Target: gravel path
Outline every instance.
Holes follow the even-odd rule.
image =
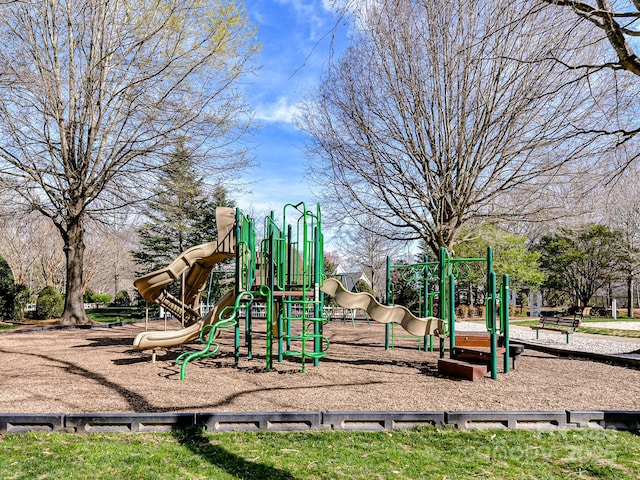
[[[626,322],[589,322],[586,326],[597,328],[605,328],[621,330],[633,330],[640,331],[640,322],[624,321]]]
[[[510,326],[510,338],[515,341],[521,340],[563,350],[608,354],[640,353],[640,342],[638,339],[615,337],[610,337],[599,335],[592,335],[577,333],[571,334],[569,344],[566,343],[566,336],[557,332],[547,331],[541,331],[537,341],[535,331],[527,327]],[[456,328],[461,331],[483,331],[485,328],[483,324],[474,322],[456,322]],[[618,328],[610,324],[606,324],[612,328]]]

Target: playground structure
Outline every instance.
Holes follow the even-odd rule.
[[[176,360],[181,366],[181,378],[184,379],[187,364],[195,359],[214,355],[219,350],[215,340],[221,329],[234,329],[235,361],[239,361],[241,348],[245,346],[247,356],[252,359],[253,323],[258,316],[263,317],[266,325],[266,369],[271,370],[274,343],[277,347],[277,357],[280,362],[286,357],[299,357],[304,371],[306,362],[311,360],[317,365],[319,359],[326,355],[328,342],[322,333],[322,325],[326,320],[322,307],[323,298],[319,288],[323,268],[321,222],[319,206],[314,213],[301,203],[296,205],[288,204],[283,208],[283,225],[276,224],[273,211],[266,219],[264,227],[265,237],[259,245],[256,241],[256,229],[253,220],[236,209],[220,208],[216,212],[218,241],[194,247],[184,252],[166,268],[150,273],[136,280],[134,284],[145,300],[159,304],[181,319],[187,327],[173,332],[147,331],[139,334],[133,342],[135,349],[145,350],[177,346],[199,338],[206,345],[200,350],[183,354]],[[229,258],[235,258],[234,289],[219,300],[209,314],[203,317],[198,311],[202,294],[210,274],[216,265]],[[179,299],[167,292],[168,285],[182,279],[182,294]],[[287,223],[287,217],[294,217],[294,223]]]
[[[466,378],[473,380],[489,374],[493,380],[497,378],[499,368],[497,356],[503,356],[503,373],[510,372],[509,358],[519,353],[521,349],[511,348],[509,338],[509,275],[503,275],[501,285],[497,285],[496,274],[493,270],[493,252],[490,246],[485,257],[473,258],[452,258],[444,247],[441,246],[437,261],[425,261],[421,263],[395,265],[387,258],[386,291],[387,303],[394,304],[395,288],[391,275],[392,269],[400,270],[402,278],[416,286],[420,296],[418,315],[432,318],[435,313],[435,301],[438,301],[438,315],[443,325],[438,336],[440,341],[440,358],[438,364],[439,371],[446,375]],[[471,263],[482,263],[486,264],[487,280],[485,291],[485,332],[456,332],[455,322],[456,318],[455,291],[456,281],[463,280],[471,274]],[[385,348],[389,348],[394,339],[393,324],[386,327]],[[424,336],[423,343],[426,349],[433,350],[434,335]],[[448,340],[449,359],[445,358],[446,340]],[[429,291],[429,284],[437,284],[436,289]]]
[[[257,243],[255,222],[238,209],[220,208],[216,211],[218,240],[188,249],[167,267],[138,278],[134,284],[145,300],[161,305],[182,321],[183,328],[175,331],[144,331],[135,338],[133,345],[137,350],[153,350],[181,345],[199,339],[205,345],[200,350],[184,352],[176,361],[181,367],[181,379],[185,378],[185,369],[192,360],[213,356],[219,349],[216,339],[222,329],[232,329],[234,333],[234,358],[237,366],[243,347],[248,358],[253,358],[254,322],[259,319],[265,321],[265,369],[270,371],[274,356],[279,363],[289,356],[299,359],[303,373],[309,360],[317,367],[320,359],[326,356],[329,344],[322,327],[329,319],[324,310],[324,294],[332,295],[341,307],[365,309],[370,319],[386,325],[385,345],[388,349],[391,329],[398,325],[411,335],[429,340],[432,350],[434,337],[440,338],[440,371],[445,374],[473,379],[490,372],[493,379],[497,378],[498,365],[497,355],[505,354],[504,371],[508,373],[508,277],[504,277],[499,301],[492,264],[491,248],[484,259],[451,259],[445,249],[441,249],[439,260],[418,265],[424,273],[424,309],[416,315],[403,306],[394,304],[388,281],[387,305],[380,304],[371,294],[350,292],[337,279],[324,277],[323,242],[320,207],[308,210],[304,203],[285,205],[282,212],[282,224],[277,223],[273,212],[265,219],[263,240]],[[463,334],[456,343],[455,318],[455,280],[462,266],[475,261],[486,261],[488,274],[486,334],[473,334],[473,345],[469,344],[469,334]],[[200,314],[201,296],[211,273],[219,263],[235,257],[233,289],[219,300],[207,315]],[[170,284],[181,280],[181,293],[179,298],[167,292]],[[439,291],[428,292],[429,281],[438,277]],[[438,298],[440,306],[438,316],[434,317],[434,298]],[[445,338],[449,340],[450,359],[445,359]],[[497,317],[498,302],[502,309]]]

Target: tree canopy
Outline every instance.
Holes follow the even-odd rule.
[[[0,319],[14,319],[14,310],[15,294],[16,290],[12,271],[6,260],[0,256]]]
[[[571,46],[587,39],[578,27],[573,38],[560,34],[561,15],[546,9],[535,9],[532,2],[437,0],[427,2],[412,0],[403,2],[374,2],[354,22],[354,34],[348,50],[330,66],[316,95],[308,103],[301,118],[302,128],[311,136],[309,151],[318,161],[311,165],[313,177],[321,184],[323,206],[341,219],[345,213],[367,229],[369,214],[381,219],[385,227],[381,233],[396,239],[422,239],[435,254],[441,246],[453,248],[462,226],[506,220],[553,217],[555,200],[569,196],[564,187],[584,184],[557,181],[584,171],[576,159],[584,159],[597,142],[584,142],[576,125],[595,127],[602,121],[602,105],[597,113],[585,107],[585,96],[594,93],[595,85],[587,87],[585,79],[571,73],[553,59],[575,55]]]
[[[618,275],[626,251],[620,232],[614,231],[603,225],[593,224],[581,228],[571,229],[561,229],[556,233],[543,237],[536,247],[541,253],[541,267],[549,274],[544,286],[566,292],[578,305],[587,306],[598,289],[603,287]]]
[[[144,274],[167,265],[189,247],[215,240],[217,236],[215,221],[215,211],[218,206],[234,206],[233,202],[227,198],[227,191],[221,186],[211,188],[207,187],[203,177],[197,174],[195,161],[182,149],[178,149],[175,160],[168,165],[162,168],[154,194],[146,203],[143,210],[147,220],[137,229],[142,248],[134,253],[135,262],[142,267],[139,274]]]
[[[545,274],[540,267],[540,252],[529,248],[526,237],[521,236],[490,226],[486,226],[476,231],[474,236],[467,235],[467,240],[456,246],[455,257],[472,258],[485,257],[489,246],[493,247],[493,261],[494,271],[499,275],[508,274],[510,278],[510,284],[515,287],[530,287],[535,290],[544,282]],[[486,266],[477,264],[469,264],[473,270],[471,279],[475,284],[483,285],[486,281]]]
[[[153,0],[135,3],[119,0],[28,0],[0,5],[0,33],[3,40],[0,50],[0,186],[13,190],[17,205],[38,212],[52,220],[63,239],[66,258],[66,291],[63,323],[88,323],[82,301],[85,220],[88,215],[97,216],[142,198],[156,171],[173,160],[174,147],[182,141],[214,176],[246,165],[246,158],[238,139],[247,126],[246,108],[236,86],[238,80],[253,69],[249,61],[256,51],[255,34],[244,10],[232,0]]]

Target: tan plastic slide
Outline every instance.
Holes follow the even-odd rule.
[[[218,321],[218,312],[224,307],[234,302],[233,295],[223,297],[203,320],[199,311],[201,294],[214,266],[222,261],[235,255],[235,208],[219,207],[216,210],[216,221],[218,233],[218,240],[189,248],[168,266],[143,276],[134,281],[134,285],[145,300],[159,304],[180,319],[184,315],[186,328],[175,331],[143,332],[134,339],[134,347],[138,350],[174,346],[196,339],[204,325]],[[184,293],[178,298],[170,294],[165,288],[184,274]]]
[[[216,264],[235,255],[234,251],[235,247],[234,236],[235,208],[219,207],[216,211],[216,220],[218,231],[218,241],[192,247],[185,251],[167,267],[150,273],[135,280],[134,285],[145,300],[159,304],[180,319],[184,313],[184,318],[187,325],[197,322],[200,318],[199,307],[201,294],[211,271]],[[185,286],[182,298],[177,298],[166,291],[165,287],[178,280],[183,273],[185,274]]]
[[[372,320],[385,324],[390,323],[398,323],[408,332],[413,335],[418,336],[434,335],[438,336],[444,334],[444,324],[443,320],[433,317],[420,318],[411,313],[406,307],[397,305],[395,306],[386,306],[379,303],[371,294],[364,292],[354,293],[345,288],[339,280],[332,278],[327,278],[320,289],[325,293],[335,298],[336,302],[342,307],[347,308],[358,308],[366,311]]]
[[[215,322],[219,320],[219,314],[225,307],[234,305],[235,300],[234,290],[223,296],[205,318],[185,328],[171,331],[148,331],[138,334],[134,340],[133,345],[135,349],[141,350],[170,347],[190,342],[198,338],[200,332],[204,326]]]

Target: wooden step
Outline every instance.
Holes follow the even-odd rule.
[[[460,347],[456,346],[453,351],[453,358],[459,360],[467,361],[468,362],[488,365],[491,360],[491,349],[488,347]],[[505,355],[506,349],[503,347],[497,347],[497,356]]]
[[[485,365],[475,364],[453,359],[440,358],[438,361],[438,370],[442,375],[474,381],[488,375],[488,367]]]
[[[466,332],[462,331],[455,333],[455,342],[456,346],[469,346],[490,347],[490,336],[488,332]]]

